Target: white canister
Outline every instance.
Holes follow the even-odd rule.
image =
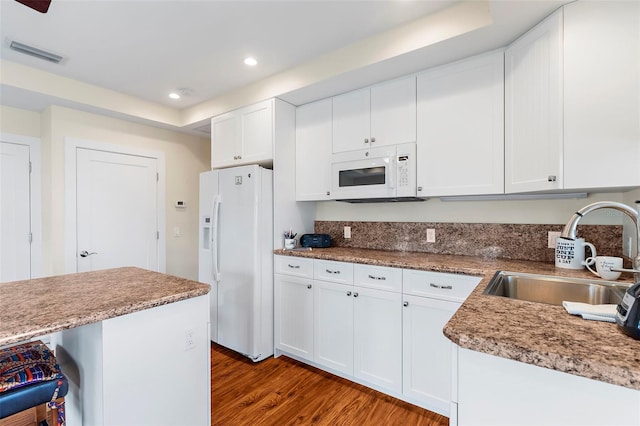
[[[558,237],[556,241],[555,256],[555,266],[560,268],[573,269],[582,269],[586,266],[585,257],[585,246],[590,248],[592,257],[597,256],[596,250],[593,244],[586,242],[583,238],[569,239],[561,237]]]

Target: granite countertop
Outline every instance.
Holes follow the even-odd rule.
[[[568,314],[563,307],[481,294],[497,270],[594,279],[599,279],[586,270],[577,271],[558,268],[549,263],[411,252],[400,252],[336,247],[307,251],[275,250],[275,254],[395,267],[482,276],[481,282],[444,327],[444,335],[461,347],[596,380],[634,389],[640,390],[640,341],[624,335],[613,323],[584,320],[580,317]],[[620,281],[631,282],[630,275],[623,275]]]
[[[101,321],[111,318],[207,294],[211,290],[209,285],[177,277],[133,267],[125,267],[98,271],[56,276],[38,279],[0,283],[0,346],[63,330]]]

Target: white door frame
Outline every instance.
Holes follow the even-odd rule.
[[[159,238],[158,243],[158,271],[164,273],[166,269],[166,224],[165,187],[165,156],[163,152],[122,145],[65,137],[65,239],[64,255],[65,259],[65,273],[75,273],[77,269],[77,213],[76,206],[77,198],[76,177],[77,159],[76,152],[79,148],[152,158],[157,159],[157,169],[159,174],[157,200],[157,211]]]
[[[4,132],[0,132],[0,142],[4,142],[28,146],[29,148],[31,166],[30,183],[30,224],[32,236],[31,249],[30,274],[32,279],[42,277],[42,216],[41,181],[41,140],[38,138],[8,133]]]

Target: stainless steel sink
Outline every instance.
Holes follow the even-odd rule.
[[[582,279],[498,271],[485,289],[484,294],[555,305],[562,305],[562,301],[569,301],[593,304],[618,304],[622,300],[625,290],[631,285],[610,281]]]

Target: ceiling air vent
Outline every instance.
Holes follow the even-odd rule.
[[[15,41],[11,41],[10,46],[11,49],[21,53],[29,55],[38,58],[51,62],[58,64],[64,59],[62,56],[49,52]]]

